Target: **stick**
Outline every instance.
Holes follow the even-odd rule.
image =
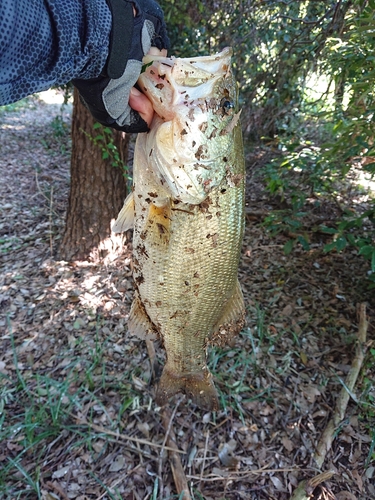
[[[175,445],[170,448],[170,447],[159,444],[143,439],[133,437],[125,434],[121,434],[107,429],[98,425],[91,423],[84,419],[70,413],[71,417],[77,420],[80,425],[84,425],[91,429],[95,430],[97,432],[110,436],[114,437],[121,441],[131,441],[136,443],[143,444],[150,446],[150,447],[163,448],[169,451],[173,451],[174,453],[178,453],[185,454],[186,451],[178,450]]]
[[[159,494],[160,498],[163,498],[163,481],[162,472],[163,460],[164,448],[170,435],[171,430],[174,417],[176,413],[178,407],[182,399],[178,399],[171,416],[169,410],[167,415],[167,409],[164,409],[161,416],[162,416],[163,426],[164,424],[164,416],[169,419],[168,426],[166,429],[165,435],[160,452],[160,457],[159,461],[158,474],[160,483],[159,490]]]
[[[324,462],[327,452],[330,450],[334,436],[335,430],[342,421],[344,419],[349,399],[353,391],[360,371],[363,363],[365,352],[365,346],[368,324],[366,317],[366,304],[359,304],[359,317],[358,340],[356,348],[356,353],[349,373],[337,399],[333,415],[322,435],[317,447],[314,457],[319,469]]]
[[[69,498],[57,482],[47,481],[45,484],[45,485],[59,494],[63,499],[64,500],[69,500]]]
[[[310,500],[313,493],[316,487],[323,482],[331,478],[335,473],[332,471],[328,471],[318,475],[311,479],[302,481],[298,486],[294,492],[290,500]]]
[[[176,445],[176,437],[173,429],[171,423],[171,415],[169,409],[165,408],[162,413],[162,422],[164,427],[166,431],[166,442],[169,448],[169,455],[172,472],[177,491],[180,496],[179,498],[182,500],[192,500],[190,493],[189,488],[187,481]]]
[[[52,216],[53,198],[53,186],[51,186],[50,203],[49,223],[50,227],[50,250],[51,258],[53,255],[53,239],[52,222],[53,224]]]
[[[209,431],[207,431],[206,436],[205,446],[203,460],[201,467],[201,475],[200,473],[201,480],[202,480],[204,472],[205,465],[207,454],[208,445],[209,437]]]
[[[152,378],[155,382],[156,378],[156,375],[157,361],[154,343],[152,340],[146,339],[146,345],[150,361],[151,367]]]

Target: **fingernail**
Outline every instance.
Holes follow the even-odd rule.
[[[141,95],[141,92],[137,89],[134,87],[132,87],[130,91],[130,94],[135,97],[139,97],[137,96]]]

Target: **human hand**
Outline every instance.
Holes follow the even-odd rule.
[[[159,5],[152,0],[109,0],[112,12],[113,24],[112,28],[110,50],[105,75],[89,80],[78,79],[73,81],[74,85],[78,88],[82,99],[95,118],[104,125],[127,132],[143,132],[147,131],[152,119],[153,113],[152,105],[147,98],[133,87],[138,79],[142,66],[142,59],[145,54],[150,53],[165,54],[169,44],[162,11]]]
[[[138,112],[142,119],[147,123],[148,127],[150,126],[154,113],[152,105],[149,99],[135,87],[132,87],[130,91],[129,101],[129,105],[134,111]],[[168,54],[166,49],[160,50],[156,47],[151,47],[148,54],[152,55],[165,56]]]

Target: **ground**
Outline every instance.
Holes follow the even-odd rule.
[[[331,236],[313,231],[310,251],[296,248],[287,256],[282,249],[289,236],[281,234],[272,239],[262,223],[272,204],[256,173],[263,157],[259,150],[248,157],[247,222],[239,273],[247,310],[247,324],[232,347],[209,350],[210,367],[220,394],[221,410],[215,413],[200,411],[181,396],[168,412],[156,406],[148,352],[144,343],[128,337],[126,325],[133,294],[131,275],[131,242],[124,245],[122,256],[108,256],[105,261],[67,263],[56,258],[63,227],[69,184],[69,109],[49,102],[50,93],[1,110],[0,128],[0,497],[7,500],[98,499],[179,499],[173,475],[174,461],[168,454],[173,433],[192,499],[375,499],[375,397],[374,382],[375,294],[366,281],[369,265],[352,249],[326,255],[322,248]],[[315,460],[318,443],[335,410],[341,392],[350,396],[320,469]],[[360,303],[365,305],[369,324],[364,345],[365,357],[355,387],[350,391],[347,380],[361,354],[358,337]],[[330,206],[309,213],[311,225],[334,222],[335,210]],[[301,481],[317,478],[308,495],[296,496]],[[161,362],[164,355],[161,346],[155,348]]]

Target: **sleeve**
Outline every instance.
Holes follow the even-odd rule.
[[[0,5],[0,105],[14,102],[30,94],[48,89],[52,86],[66,83],[75,78],[88,79],[98,77],[107,61],[112,20],[110,10],[105,0],[1,0]]]

